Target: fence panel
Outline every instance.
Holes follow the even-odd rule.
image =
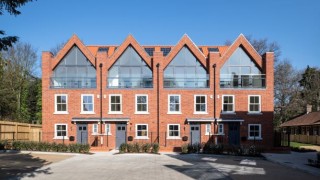
[[[41,125],[30,124],[13,122],[4,121],[0,121],[0,140],[8,140],[10,141],[15,140],[34,141],[41,141],[41,137],[42,127]]]

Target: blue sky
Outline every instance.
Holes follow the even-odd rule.
[[[259,0],[209,0],[205,1],[197,0],[163,0],[159,1],[145,0],[111,1],[98,0],[40,0],[27,4],[19,9],[23,13],[17,17],[6,14],[0,17],[1,29],[5,30],[8,35],[16,35],[20,37],[20,41],[31,43],[37,49],[40,61],[42,51],[50,50],[58,44],[70,38],[73,34],[77,34],[86,45],[121,44],[128,34],[132,34],[141,45],[173,45],[177,43],[186,32],[197,45],[223,45],[226,40],[234,41],[240,33],[251,36],[256,39],[267,38],[271,41],[276,41],[280,44],[282,52],[281,59],[288,58],[297,69],[304,69],[307,65],[314,66],[319,66],[320,41],[320,0]]]

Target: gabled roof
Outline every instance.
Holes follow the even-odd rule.
[[[320,112],[311,112],[297,117],[293,119],[288,121],[281,124],[280,127],[297,126],[306,126],[320,124]]]
[[[221,60],[223,63],[224,64],[230,57],[235,51],[238,47],[243,47],[243,48],[247,53],[255,62],[262,70],[262,58],[260,54],[256,51],[250,43],[245,37],[243,34],[240,34],[237,39],[233,42],[233,44],[226,49],[221,49],[225,51],[223,55],[222,56]],[[220,52],[220,49],[219,50]]]
[[[74,45],[76,45],[86,57],[92,64],[93,65],[95,65],[95,58],[91,52],[88,49],[81,41],[76,35],[73,35],[69,40],[59,52],[53,60],[52,63],[52,69],[54,69]]]
[[[185,34],[177,44],[177,45],[172,48],[169,54],[165,57],[164,62],[164,68],[166,68],[166,67],[174,58],[184,46],[187,46],[193,54],[200,62],[205,68],[207,66],[206,62],[206,58],[204,55],[195,44],[189,37],[189,36]]]
[[[110,58],[111,62],[112,62],[110,67],[107,68],[109,69],[111,67],[122,54],[127,48],[127,47],[131,45],[142,58],[151,69],[151,58],[139,44],[131,34],[125,39],[125,40],[116,50]]]

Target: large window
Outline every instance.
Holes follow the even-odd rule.
[[[181,96],[179,95],[168,95],[168,113],[171,114],[181,113],[181,107],[180,100]]]
[[[128,46],[128,47],[120,57],[115,63],[109,70],[108,75],[108,87],[111,88],[152,88],[153,86],[152,75],[152,71],[151,70],[146,63],[139,55],[134,49],[132,46]]]
[[[261,124],[249,124],[248,127],[248,139],[255,140],[257,140],[262,139],[261,134]]]
[[[168,138],[180,138],[180,125],[178,124],[168,124]]]
[[[122,111],[122,95],[118,95],[110,94],[109,97],[109,114],[118,114],[120,113],[121,115]]]
[[[220,87],[223,88],[264,88],[265,86],[265,75],[261,73],[261,71],[255,64],[253,59],[251,59],[243,49],[242,47],[238,47],[234,53],[231,56],[225,63],[222,67],[220,71]]]
[[[260,113],[261,111],[261,107],[260,96],[258,95],[251,95],[248,97],[249,101],[249,113]]]
[[[80,50],[78,47],[74,46],[61,61],[56,67],[53,72],[53,76],[51,78],[51,88],[96,88],[96,70],[93,65],[84,55]]]
[[[148,96],[146,95],[136,95],[136,114],[144,114],[148,113]]]
[[[91,94],[82,94],[81,97],[81,103],[82,101],[81,109],[81,113],[84,114],[93,114],[94,112],[94,98],[92,97],[95,97]]]
[[[166,68],[164,71],[164,87],[167,88],[207,88],[208,86],[208,76],[206,71],[199,61],[191,52],[185,45],[174,58]]]
[[[55,124],[55,137],[53,138],[58,139],[65,139],[69,138],[67,136],[67,124]]]
[[[148,125],[146,124],[137,124],[136,127],[136,138],[143,138],[141,139],[145,138],[148,138]]]
[[[234,96],[232,95],[223,95],[222,98],[223,103],[222,106],[222,112],[225,113],[233,113],[235,112],[234,105]]]
[[[55,97],[55,114],[67,114],[68,112],[68,108],[67,104],[68,98],[66,97],[69,97],[65,94],[56,94]]]
[[[195,113],[194,111],[195,114],[207,113],[207,104],[206,95],[195,95],[194,98],[194,107],[195,105],[194,109]]]

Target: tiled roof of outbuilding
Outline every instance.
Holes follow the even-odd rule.
[[[299,116],[293,119],[288,121],[281,124],[280,127],[297,126],[302,126],[315,125],[320,124],[320,113],[319,111],[317,112],[310,112],[310,113]]]

